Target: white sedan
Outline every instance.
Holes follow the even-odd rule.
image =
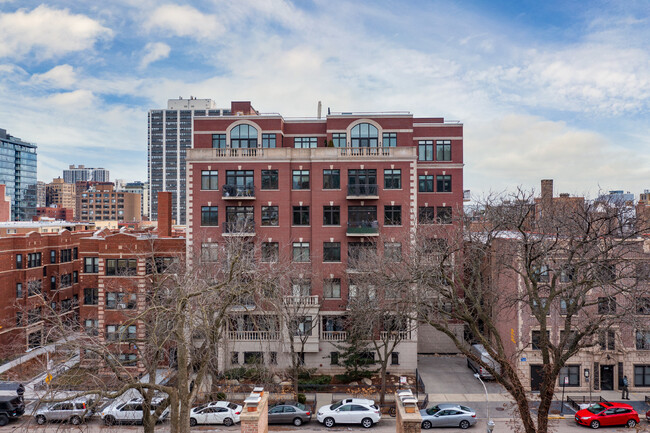
[[[240,422],[240,415],[242,410],[242,406],[237,404],[225,401],[218,401],[205,404],[199,406],[191,409],[190,416],[190,425],[195,426],[201,424],[221,424],[229,426]]]

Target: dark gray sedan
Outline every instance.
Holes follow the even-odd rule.
[[[439,404],[420,411],[423,420],[421,425],[423,429],[429,429],[433,427],[458,427],[465,429],[477,423],[475,410],[468,407],[457,404]]]
[[[296,426],[299,426],[311,420],[311,410],[302,403],[292,402],[282,402],[276,404],[268,410],[268,424],[292,424]]]

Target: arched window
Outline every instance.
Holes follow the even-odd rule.
[[[242,124],[233,128],[230,133],[230,138],[231,148],[256,148],[258,135],[257,129],[250,125],[246,124]]]
[[[368,123],[360,123],[353,127],[351,131],[351,147],[378,147],[378,129],[374,126]]]

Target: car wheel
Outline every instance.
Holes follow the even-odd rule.
[[[600,425],[599,421],[595,420],[591,422],[590,426],[594,429],[598,429],[600,426]]]
[[[424,421],[422,424],[422,428],[425,429],[429,429],[433,426],[432,425],[430,421]]]
[[[42,425],[46,423],[46,419],[45,416],[41,415],[37,415],[39,416],[36,416],[36,420],[37,424]]]
[[[233,420],[230,418],[225,418],[223,422],[224,425],[227,426],[232,426],[233,424]]]
[[[296,417],[293,421],[293,424],[296,426],[301,426],[303,422],[301,418]]]
[[[364,418],[363,420],[362,418],[361,424],[364,428],[368,428],[372,427],[373,424],[372,419],[368,418]]]
[[[389,415],[392,417],[396,417],[396,408],[395,406],[391,406],[389,410]]]
[[[8,424],[9,420],[7,416],[3,414],[1,414],[0,417],[0,426],[4,426]]]
[[[76,425],[80,425],[81,423],[81,418],[78,416],[74,416],[70,418],[70,420],[71,424]]]
[[[197,425],[197,420],[194,418],[190,418],[190,426],[194,427],[195,426]]]
[[[636,425],[636,421],[633,419],[629,419],[627,423],[627,427],[632,428],[634,428]]]
[[[112,416],[109,415],[104,418],[104,422],[106,426],[112,426],[114,425],[116,420],[114,420],[116,419]]]
[[[330,428],[334,426],[335,424],[335,422],[333,418],[329,417],[327,419],[326,417],[323,423],[327,428]]]
[[[459,425],[459,426],[461,429],[465,429],[469,428],[470,424],[469,421],[465,420],[462,420]]]

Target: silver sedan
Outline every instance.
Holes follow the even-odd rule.
[[[433,427],[458,427],[465,429],[477,423],[475,410],[468,407],[457,404],[440,404],[420,411],[422,418],[422,429],[429,429]]]

